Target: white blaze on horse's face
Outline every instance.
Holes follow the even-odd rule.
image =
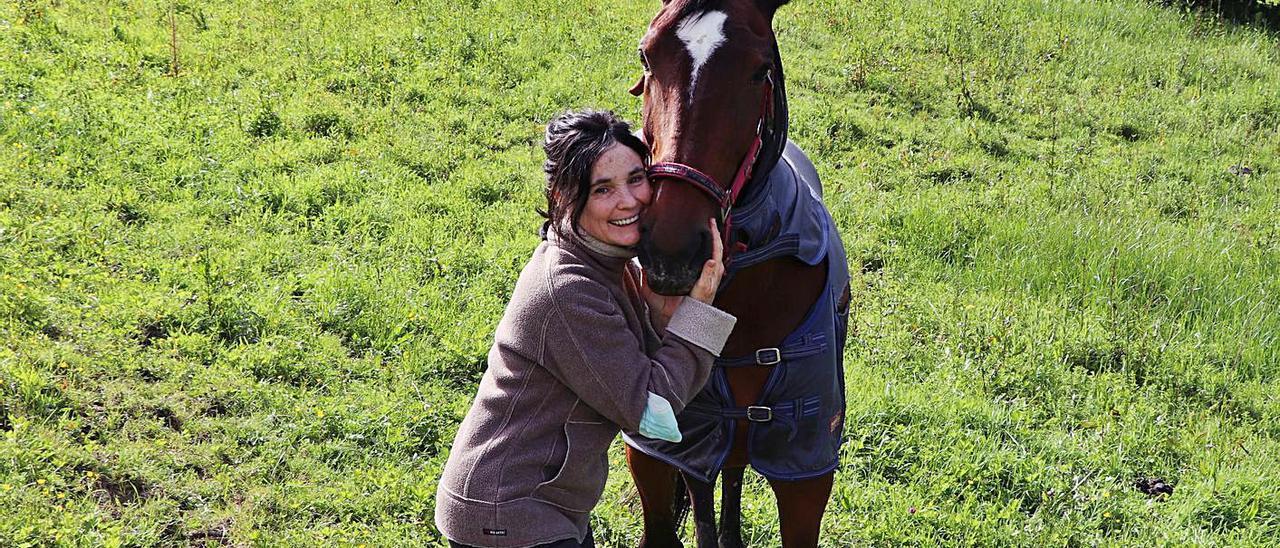
[[[689,100],[692,101],[700,71],[704,65],[719,46],[723,44],[725,40],[723,29],[727,14],[721,11],[708,11],[698,14],[692,14],[682,21],[677,27],[676,34],[683,42],[691,57],[692,63],[689,90]]]

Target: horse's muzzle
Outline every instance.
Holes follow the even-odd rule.
[[[710,232],[706,229],[699,231],[689,244],[674,252],[666,252],[658,248],[650,238],[645,237],[643,232],[638,256],[644,271],[647,285],[656,293],[669,296],[686,295],[691,291],[699,278],[704,264],[711,256]]]

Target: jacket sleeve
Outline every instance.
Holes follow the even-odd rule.
[[[734,316],[687,297],[677,309],[662,336],[661,344],[653,355],[646,355],[640,333],[629,330],[620,306],[606,287],[585,277],[566,275],[554,277],[551,299],[553,303],[544,338],[544,365],[551,373],[600,414],[624,428],[634,431],[639,428],[650,392],[666,399],[677,414],[707,381],[714,358],[721,350],[736,321]]]

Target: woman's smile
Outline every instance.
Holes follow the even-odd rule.
[[[629,225],[634,223],[640,219],[638,214],[624,219],[614,220],[609,221],[609,223],[620,227]]]

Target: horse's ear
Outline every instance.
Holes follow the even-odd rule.
[[[639,80],[633,87],[629,89],[629,93],[637,97],[642,95],[644,90],[645,80],[646,76],[642,75]]]
[[[777,9],[788,2],[788,0],[756,0],[756,3],[762,13],[767,17],[771,19],[774,15]]]

